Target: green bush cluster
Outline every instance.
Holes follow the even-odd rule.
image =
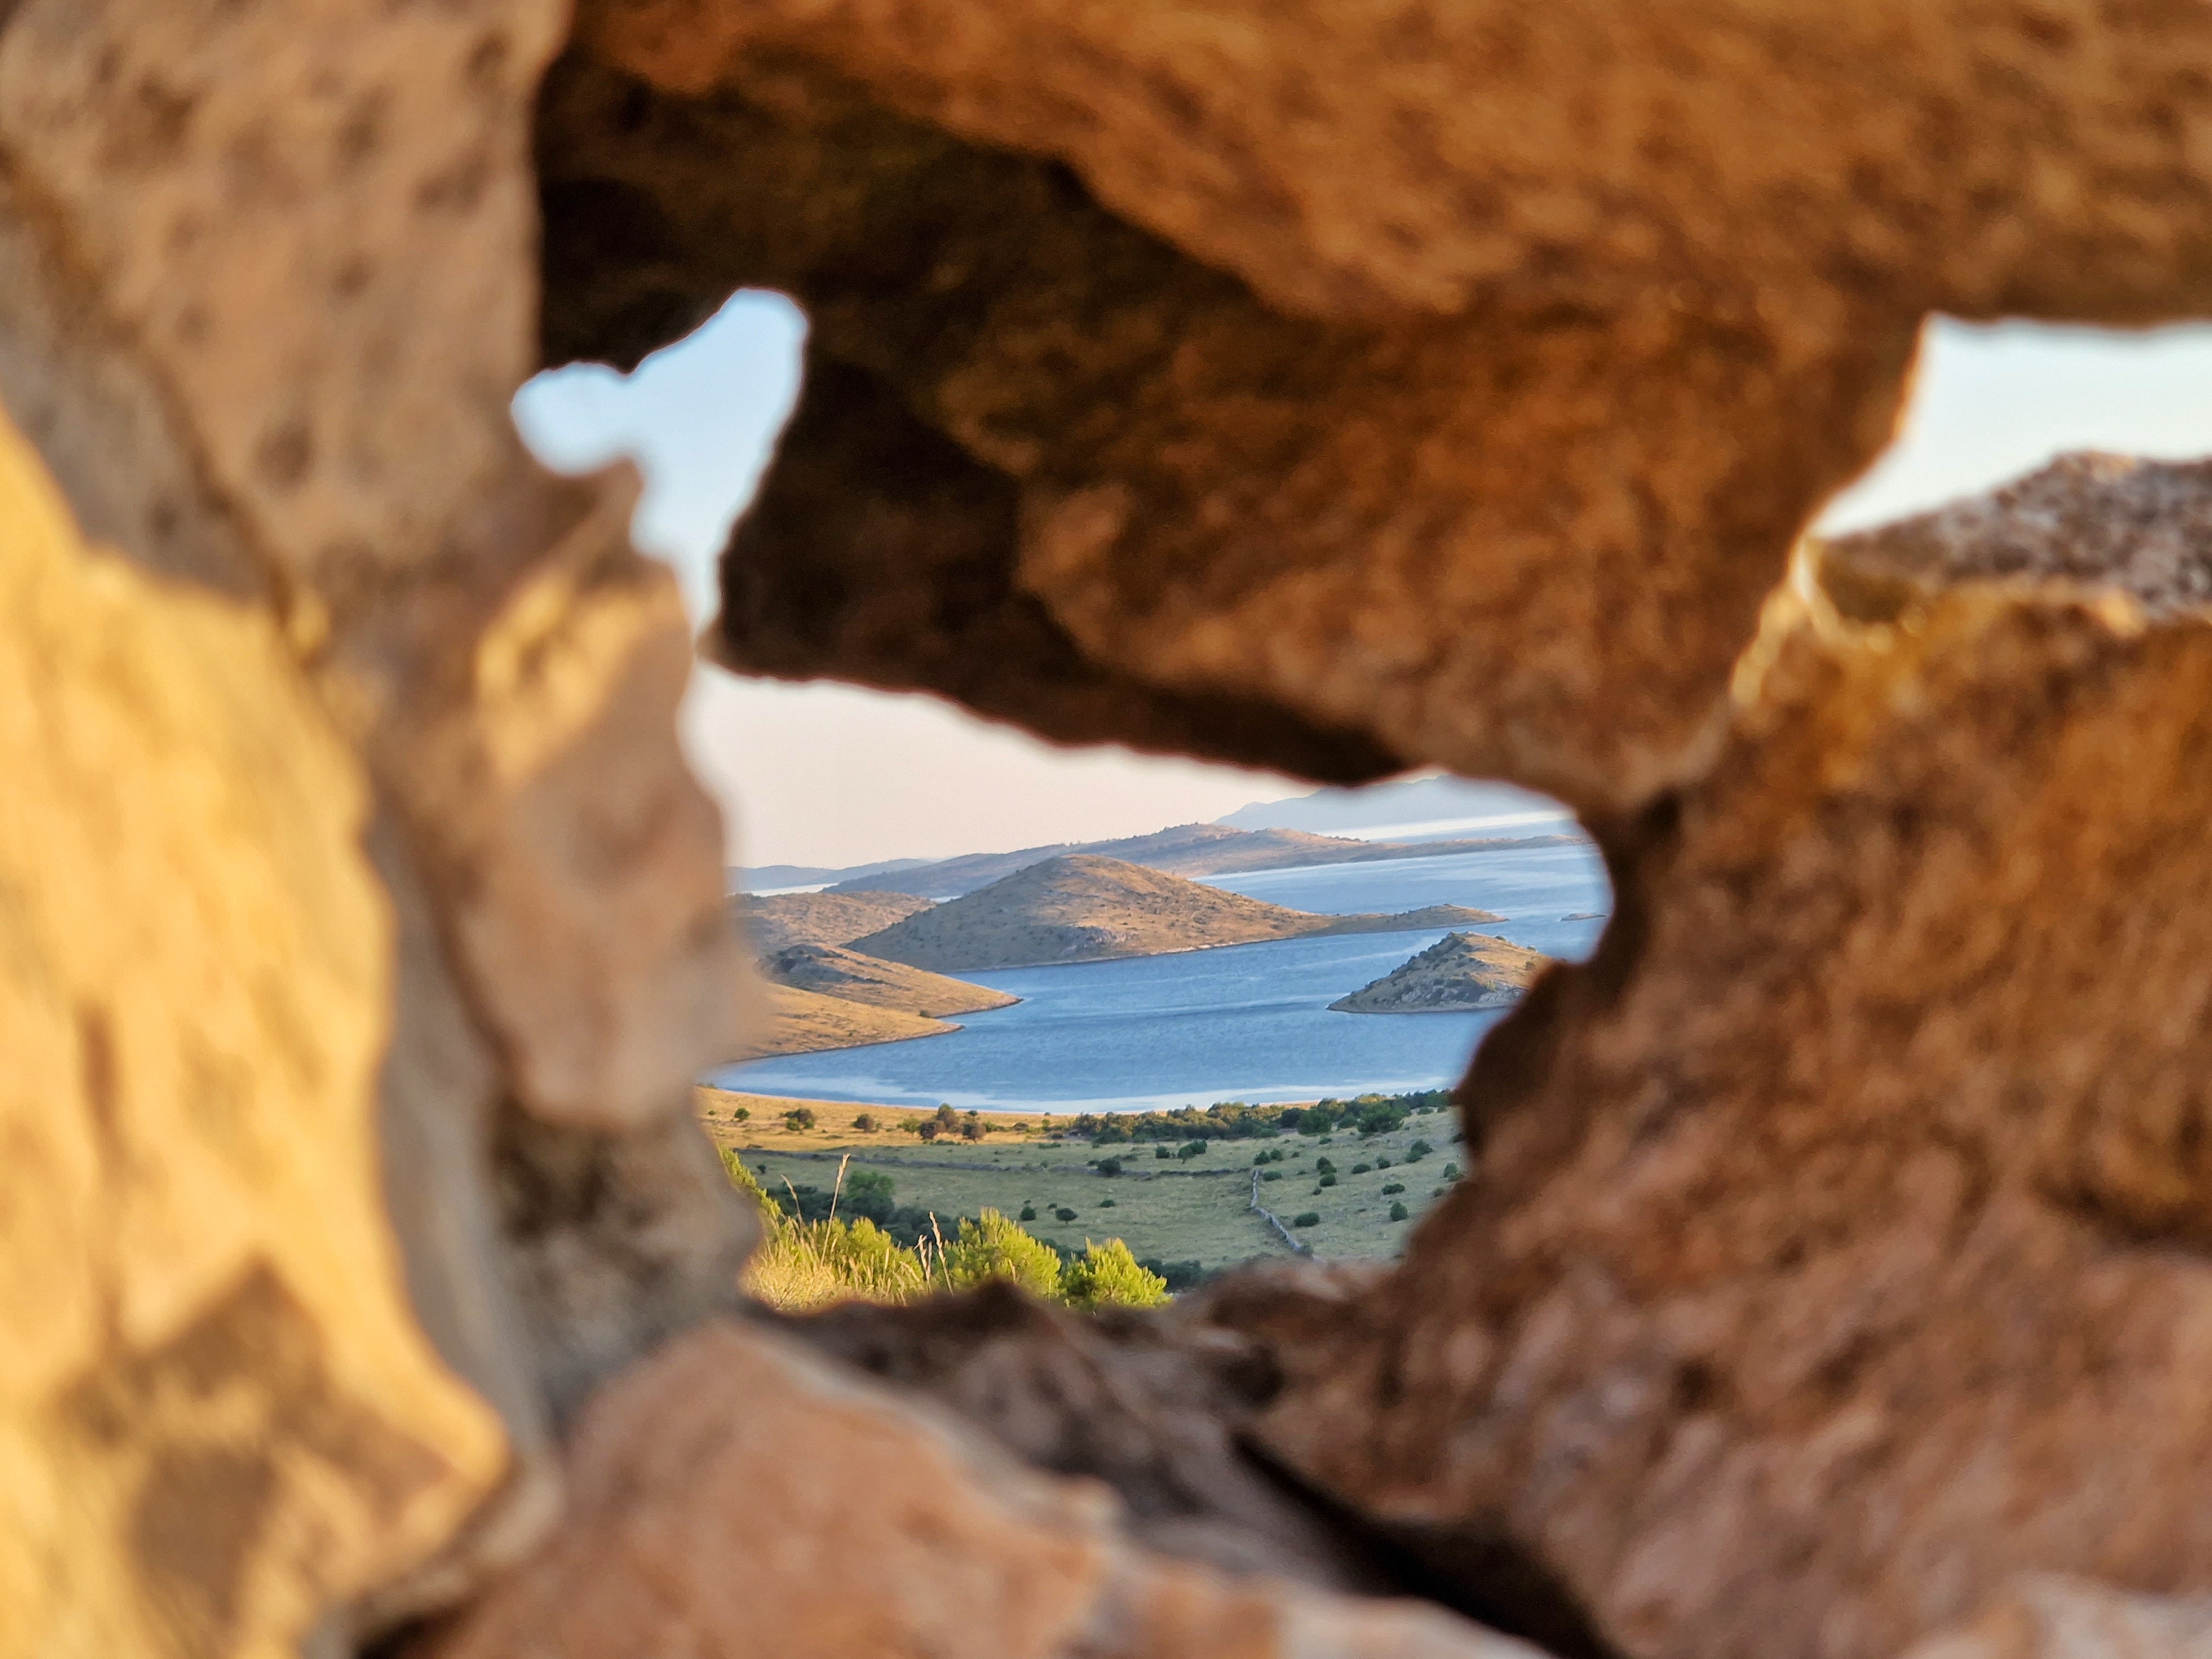
[[[1149,1265],[1137,1261],[1122,1240],[1086,1241],[1082,1253],[1065,1255],[994,1209],[958,1218],[952,1238],[946,1239],[932,1217],[927,1235],[905,1245],[866,1213],[807,1219],[803,1204],[779,1203],[768,1194],[734,1151],[726,1150],[722,1157],[732,1185],[751,1198],[761,1211],[766,1236],[746,1270],[746,1287],[763,1300],[787,1310],[803,1310],[843,1300],[902,1303],[930,1291],[969,1289],[994,1279],[1006,1279],[1035,1296],[1082,1309],[1158,1306],[1171,1295],[1165,1265],[1198,1277],[1198,1262]],[[866,1170],[855,1172],[836,1197],[841,1207],[857,1188],[887,1202],[892,1188],[890,1177]]]
[[[1202,1109],[1194,1107],[1130,1114],[1081,1114],[1072,1119],[1071,1132],[1099,1145],[1152,1142],[1163,1143],[1269,1138],[1287,1133],[1321,1136],[1341,1127],[1366,1136],[1396,1129],[1412,1115],[1437,1112],[1449,1105],[1449,1091],[1438,1090],[1388,1096],[1370,1093],[1352,1100],[1327,1099],[1309,1106],[1255,1105],[1237,1101],[1219,1102]]]

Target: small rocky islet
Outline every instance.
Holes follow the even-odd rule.
[[[1455,1012],[1503,1008],[1516,1003],[1553,959],[1544,954],[1488,934],[1454,932],[1381,978],[1329,1005],[1333,1011],[1371,1014]]]

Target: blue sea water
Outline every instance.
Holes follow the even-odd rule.
[[[1024,1000],[1011,1007],[960,1018],[961,1031],[934,1038],[756,1061],[719,1069],[708,1080],[746,1091],[883,1104],[1005,1110],[1105,1111],[1200,1105],[1230,1097],[1258,1103],[1441,1087],[1457,1079],[1479,1037],[1503,1016],[1498,1012],[1371,1017],[1330,1012],[1328,1003],[1382,976],[1443,935],[1431,931],[1281,941],[1127,960],[962,974]],[[1272,871],[1215,878],[1211,884],[1294,908],[1328,913],[1399,912],[1446,902],[1490,910],[1507,919],[1480,929],[1557,956],[1581,959],[1594,947],[1602,923],[1565,917],[1610,910],[1609,887],[1594,848],[1577,842],[1437,857]]]

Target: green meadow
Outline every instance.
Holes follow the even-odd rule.
[[[1389,1260],[1401,1252],[1408,1231],[1464,1163],[1455,1117],[1449,1109],[1419,1109],[1397,1126],[1367,1135],[1341,1126],[1320,1134],[1279,1131],[1254,1138],[1093,1145],[1066,1116],[984,1115],[979,1139],[947,1133],[925,1142],[913,1131],[921,1114],[823,1102],[804,1103],[701,1090],[700,1116],[717,1146],[735,1149],[770,1194],[827,1193],[860,1170],[890,1180],[896,1206],[932,1213],[949,1240],[960,1218],[994,1208],[1069,1255],[1091,1240],[1122,1239],[1139,1259],[1210,1272],[1253,1258],[1291,1254],[1281,1237],[1250,1206],[1256,1170],[1261,1201],[1322,1260]]]

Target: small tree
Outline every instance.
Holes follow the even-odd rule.
[[[1435,1150],[1432,1146],[1425,1139],[1417,1139],[1407,1149],[1406,1158],[1407,1162],[1419,1161],[1431,1155]]]
[[[1407,1220],[1409,1213],[1407,1207],[1402,1200],[1393,1201],[1388,1218],[1395,1223]]]
[[[1162,1144],[1156,1146],[1155,1157],[1157,1160],[1171,1160],[1174,1155],[1167,1145]]]
[[[1037,1212],[1033,1203],[1025,1203],[1020,1210],[1018,1219],[1024,1223],[1031,1222],[1037,1219]]]
[[[981,1141],[987,1133],[987,1127],[977,1115],[971,1113],[961,1123],[961,1133],[965,1139],[970,1141]]]
[[[800,1106],[786,1111],[783,1115],[783,1121],[787,1129],[794,1132],[811,1131],[817,1126],[817,1113],[810,1107]]]
[[[1110,1156],[1097,1161],[1096,1165],[1098,1174],[1103,1176],[1113,1177],[1121,1175],[1123,1167],[1121,1158],[1117,1156]]]
[[[1060,1262],[1057,1251],[1030,1236],[996,1209],[984,1208],[976,1218],[962,1218],[957,1239],[945,1246],[945,1266],[946,1280],[954,1289],[969,1288],[992,1279],[1004,1279],[1042,1298],[1054,1296],[1060,1288]]]
[[[872,1114],[863,1112],[855,1115],[852,1121],[852,1127],[856,1132],[866,1133],[875,1133],[878,1127],[878,1122]]]
[[[1204,1154],[1207,1149],[1207,1142],[1201,1139],[1187,1141],[1177,1152],[1176,1155],[1178,1159],[1186,1161]]]
[[[1318,1224],[1321,1218],[1317,1212],[1305,1212],[1293,1218],[1292,1226],[1298,1228],[1306,1228]]]
[[[1060,1291],[1072,1305],[1083,1310],[1109,1306],[1152,1307],[1169,1301],[1167,1279],[1139,1263],[1122,1240],[1116,1238],[1100,1243],[1087,1241],[1084,1255],[1070,1259],[1061,1269]]]
[[[939,1123],[934,1119],[924,1119],[915,1124],[915,1131],[925,1143],[935,1141],[941,1131]]]
[[[733,1120],[741,1122],[749,1121],[752,1115],[749,1108],[740,1106],[732,1112]]]
[[[1063,1223],[1071,1222],[1078,1218],[1078,1212],[1070,1207],[1062,1206],[1054,1209],[1054,1213],[1056,1218]]]

